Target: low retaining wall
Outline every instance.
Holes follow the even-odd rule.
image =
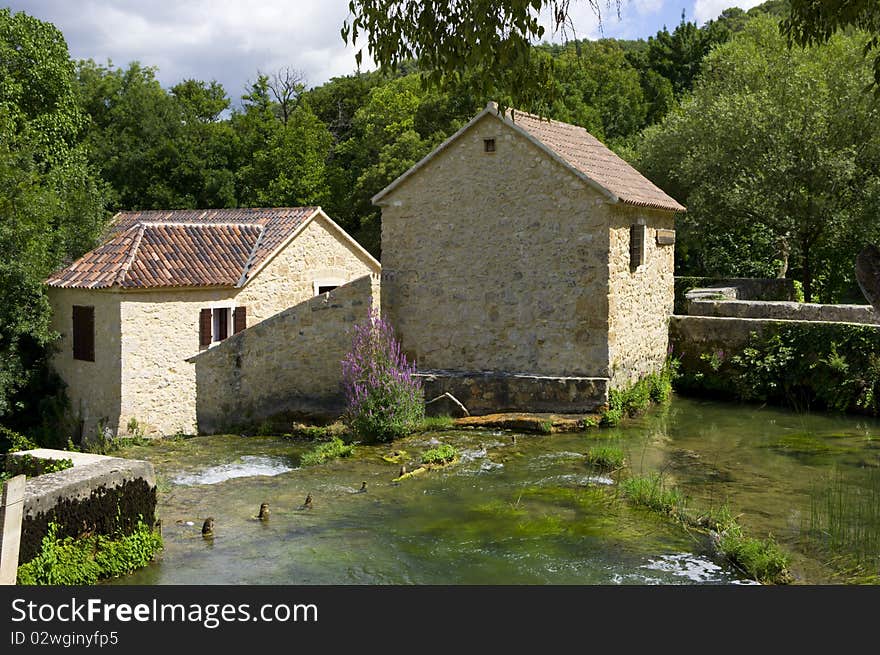
[[[151,526],[155,523],[156,495],[156,484],[153,466],[149,462],[112,457],[47,449],[37,449],[8,454],[7,467],[15,466],[15,459],[26,456],[52,460],[71,459],[75,465],[71,468],[26,479],[19,556],[19,564],[27,563],[38,554],[50,521],[59,524],[58,536],[76,538],[86,533],[113,535],[118,532],[129,534],[135,529],[139,520]]]
[[[450,393],[463,404],[470,414],[488,414],[502,412],[570,413],[575,414],[591,412],[608,403],[609,378],[563,377],[549,377],[491,372],[422,371],[416,375],[423,381],[426,399],[430,400],[445,393]]]
[[[283,415],[334,418],[342,412],[344,404],[341,388],[341,361],[351,348],[353,324],[367,319],[371,306],[379,307],[379,278],[372,276],[365,276],[288,309],[225,340],[216,346],[188,360],[195,364],[197,424],[200,433],[215,433],[228,430],[246,429],[259,422]]]
[[[684,313],[687,292],[696,288],[722,288],[735,290],[732,297],[741,300],[780,301],[796,301],[796,294],[794,281],[786,278],[719,278],[688,276],[676,276],[674,280],[675,294],[675,314]]]
[[[871,305],[837,305],[790,302],[769,302],[761,301],[692,299],[687,302],[687,315],[704,316],[761,319],[857,323],[880,325],[880,316]]]

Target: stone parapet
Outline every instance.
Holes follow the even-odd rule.
[[[871,305],[838,305],[809,303],[711,299],[691,297],[692,292],[688,294],[687,314],[694,316],[702,316],[759,319],[859,323],[865,324],[880,325],[880,316]]]

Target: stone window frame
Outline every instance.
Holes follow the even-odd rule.
[[[321,287],[333,287],[334,289],[345,284],[346,282],[343,278],[337,277],[328,277],[324,278],[317,278],[313,280],[313,284],[314,296],[321,295],[320,290]]]

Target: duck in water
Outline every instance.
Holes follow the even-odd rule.
[[[398,478],[403,476],[407,473],[407,469],[405,465],[401,465]]]
[[[257,518],[264,521],[268,520],[269,516],[269,507],[268,503],[261,503],[259,511]]]
[[[302,504],[301,509],[308,510],[312,509],[312,497],[310,493],[308,493],[303,505]]]
[[[360,488],[356,493],[365,493],[367,490],[366,482],[362,480],[362,484]]]
[[[206,538],[212,538],[214,535],[214,521],[213,517],[208,517],[204,522],[202,528],[202,536]]]

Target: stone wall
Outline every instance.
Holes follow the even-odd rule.
[[[74,466],[65,470],[28,478],[25,489],[19,563],[23,564],[37,555],[50,522],[59,524],[58,537],[76,537],[87,532],[96,534],[113,535],[118,531],[128,535],[135,529],[140,519],[150,526],[154,523],[157,498],[155,474],[152,464],[145,461],[46,449],[10,453],[7,467],[14,468],[16,458],[27,456],[48,459],[72,459]]]
[[[670,230],[674,228],[674,216],[671,212],[624,206],[613,206],[611,214],[609,270],[609,347],[611,384],[613,388],[625,387],[644,375],[658,371],[664,365],[668,348],[668,320],[673,308],[674,294],[674,245],[658,245],[656,238],[657,229]],[[644,263],[634,270],[631,266],[630,251],[630,226],[642,221],[646,226]]]
[[[734,299],[745,300],[778,301],[796,301],[796,293],[794,280],[786,278],[720,278],[685,276],[675,276],[675,314],[686,314],[686,296],[689,291],[697,288],[706,289],[717,288],[726,290],[725,294]]]
[[[382,200],[383,312],[390,318],[408,356],[422,369],[507,372],[549,376],[607,377],[608,371],[608,205],[602,197],[545,152],[496,117],[487,114]],[[484,139],[495,138],[495,152],[484,153]]]
[[[790,302],[772,302],[733,300],[690,300],[687,305],[688,315],[742,318],[837,322],[880,324],[880,317],[871,305],[838,305]]]
[[[344,409],[341,388],[341,360],[351,348],[353,323],[367,318],[371,305],[379,306],[379,276],[368,275],[290,308],[232,337],[188,360],[195,366],[197,422],[200,434],[246,427],[282,414],[303,414],[335,418]]]
[[[53,288],[46,289],[52,310],[52,329],[60,335],[52,362],[55,369],[67,385],[66,393],[69,399],[74,420],[81,422],[83,435],[95,435],[100,428],[106,427],[115,435],[120,420],[121,404],[120,376],[121,372],[120,294],[111,291]],[[73,359],[72,310],[73,305],[94,306],[95,330],[95,362]]]

